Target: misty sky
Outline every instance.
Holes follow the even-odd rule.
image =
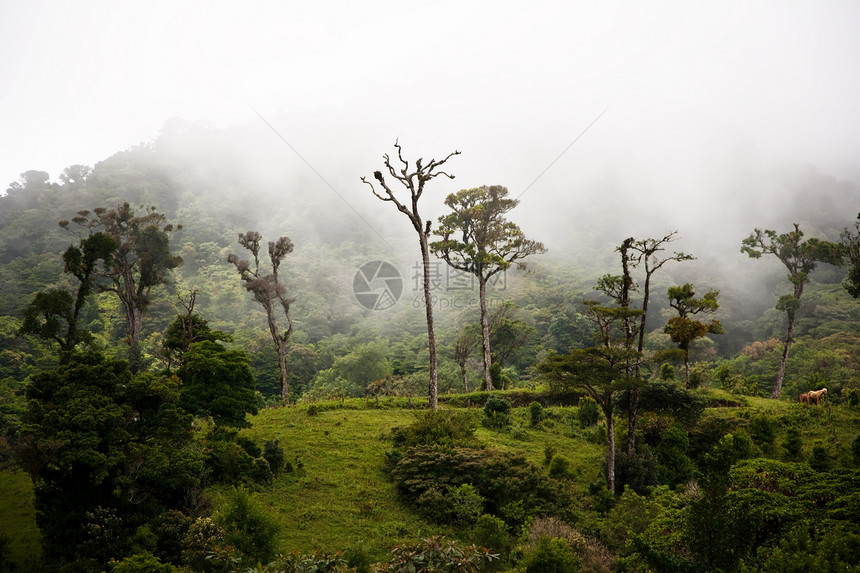
[[[799,161],[835,178],[860,179],[860,3],[854,2],[419,2],[228,2],[190,1],[144,2],[0,0],[0,180],[3,187],[29,168],[48,171],[54,180],[64,167],[77,163],[92,164],[124,148],[155,139],[167,119],[204,120],[216,127],[260,123],[256,109],[322,174],[346,194],[361,188],[356,178],[372,173],[397,136],[413,155],[442,156],[456,148],[464,152],[450,169],[458,175],[456,187],[502,184],[539,206],[541,194],[568,193],[607,182],[642,202],[657,194],[668,200],[713,193],[732,184],[734,167]],[[534,180],[602,112],[602,117],[529,189]],[[275,137],[260,141],[260,145],[285,147]]]

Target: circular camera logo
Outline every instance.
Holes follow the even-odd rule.
[[[353,291],[356,301],[362,306],[371,310],[384,310],[393,306],[403,293],[403,280],[398,270],[388,262],[380,261],[373,261],[363,265],[355,274],[353,282]]]

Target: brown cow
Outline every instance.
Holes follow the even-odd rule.
[[[804,403],[808,405],[809,403],[809,393],[801,393],[798,398],[800,403]]]

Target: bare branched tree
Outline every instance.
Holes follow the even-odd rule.
[[[247,260],[239,259],[234,253],[228,256],[228,262],[235,266],[240,275],[242,283],[246,290],[252,293],[255,301],[260,304],[266,313],[269,330],[278,355],[282,398],[284,403],[289,403],[289,389],[287,377],[288,373],[286,360],[287,346],[293,331],[293,327],[290,315],[290,306],[294,300],[287,297],[286,288],[279,280],[278,271],[284,257],[293,251],[293,243],[285,235],[274,242],[268,241],[268,252],[272,270],[270,274],[262,275],[260,271],[259,255],[261,235],[253,230],[239,235],[238,243],[253,254],[253,264]],[[278,306],[282,311],[288,327],[282,331],[278,318]]]
[[[428,237],[430,235],[431,221],[422,219],[419,210],[418,204],[427,182],[441,175],[453,180],[454,176],[440,169],[452,156],[459,155],[460,151],[454,151],[441,160],[432,159],[425,165],[422,157],[416,160],[413,167],[403,156],[399,141],[395,141],[394,147],[397,151],[397,165],[393,165],[389,154],[383,155],[384,165],[390,176],[409,192],[408,200],[401,201],[381,171],[375,171],[373,175],[381,190],[363,176],[361,180],[370,187],[374,195],[380,200],[393,203],[398,210],[408,217],[419,238],[423,267],[423,285],[428,336],[430,380],[429,381],[429,406],[434,409],[438,409],[438,362],[433,317],[433,305],[430,293],[430,278],[431,274],[429,254]]]

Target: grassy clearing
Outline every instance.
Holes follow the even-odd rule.
[[[254,427],[244,432],[258,443],[277,438],[285,450],[286,456],[297,468],[293,473],[281,475],[272,486],[259,491],[258,498],[277,518],[281,527],[279,538],[280,550],[306,552],[313,550],[332,551],[362,546],[372,555],[383,556],[391,545],[399,541],[427,536],[439,531],[439,527],[426,523],[397,501],[393,485],[385,479],[381,469],[385,453],[391,447],[381,436],[395,426],[410,424],[415,412],[408,410],[365,409],[323,409],[333,404],[327,403],[317,415],[309,415],[307,406],[267,409],[252,419]]]
[[[4,536],[10,541],[9,545],[10,559],[23,571],[29,570],[28,564],[36,562],[40,559],[42,553],[39,531],[36,524],[34,502],[33,485],[28,475],[22,470],[0,472],[0,489],[3,501],[0,505],[0,536]]]

